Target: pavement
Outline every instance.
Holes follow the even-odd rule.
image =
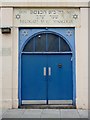
[[[80,109],[76,110],[78,109],[10,109],[6,110],[3,110],[2,113],[2,118],[88,118],[88,110],[84,110]]]

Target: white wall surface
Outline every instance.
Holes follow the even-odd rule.
[[[58,7],[62,6],[60,7],[64,6],[65,8],[65,6],[69,7],[67,6],[71,7],[69,6],[74,7],[81,7],[79,6],[84,7],[88,7],[88,4],[89,0],[0,0],[1,1],[0,6],[6,6],[4,7],[9,6],[11,7],[12,6],[16,7],[17,6],[21,7],[20,6],[26,7],[29,6],[27,7],[32,6],[37,7],[44,6],[46,7],[51,6],[55,6],[53,7],[57,6],[55,7],[60,6]]]
[[[23,2],[21,1],[26,2],[89,2],[89,0],[0,0],[3,2]]]
[[[80,28],[76,28],[75,43],[76,41],[76,96],[77,104],[77,108],[88,108],[88,9],[86,8],[81,8],[81,26]]]
[[[3,107],[7,108],[11,108],[12,106],[12,41],[13,35],[12,33],[10,34],[2,34],[2,97],[3,101],[2,103]],[[1,8],[1,14],[2,12],[1,21],[1,27],[7,27],[12,26],[13,20],[13,9],[11,8]]]
[[[2,108],[2,39],[1,28],[0,31],[0,108]],[[0,27],[1,25],[1,7],[0,9]],[[1,110],[0,109],[0,111],[1,111]],[[1,113],[0,112],[0,114],[1,114]]]

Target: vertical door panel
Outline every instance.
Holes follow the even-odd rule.
[[[48,100],[57,100],[55,101],[62,100],[72,100],[73,96],[73,85],[72,72],[72,68],[71,55],[48,55],[48,66],[50,70],[49,72],[50,72],[48,76]]]
[[[45,69],[46,65],[46,55],[42,56],[44,55],[28,55],[23,54],[22,57],[22,67],[21,65],[22,73],[22,79],[21,77],[22,81],[21,85],[22,89],[22,100],[46,100],[47,98],[47,93],[46,95],[47,89],[46,83],[47,85]]]

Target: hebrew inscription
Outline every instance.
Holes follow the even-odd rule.
[[[79,17],[80,19],[79,9],[77,8],[73,9],[75,8],[62,8],[46,9],[41,8],[43,9],[36,8],[38,9],[22,8],[15,8],[14,11],[14,24],[17,26],[28,26],[26,25],[30,26],[34,25],[38,26],[47,25],[56,25],[54,26],[63,25],[73,25],[75,26],[79,24]]]

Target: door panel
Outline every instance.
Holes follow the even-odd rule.
[[[42,56],[44,55],[33,55],[23,54],[22,57],[22,67],[21,65],[22,73],[22,84],[21,82],[22,87],[21,85],[22,91],[22,97],[23,103],[30,103],[30,101],[27,100],[31,100],[31,105],[33,102],[34,104],[36,99],[36,101],[39,100],[40,100],[40,102],[38,101],[37,103],[45,103],[44,100],[47,100],[47,88],[46,84],[47,84],[46,76],[44,74],[44,66],[45,68],[47,64],[46,63],[47,59],[46,61],[46,55]]]
[[[71,100],[72,100],[73,96],[72,92],[73,90],[72,86],[73,82],[72,77],[72,68],[71,59],[71,55],[48,55],[48,67],[52,68],[51,69],[51,73],[49,74],[52,74],[48,76],[48,100],[52,100],[51,103],[56,103],[52,101],[54,100],[55,102],[55,99],[57,103],[60,103],[59,99],[60,100],[64,100],[64,102],[67,100]],[[69,103],[69,101],[67,101],[68,103]],[[70,101],[70,102],[70,103],[72,102]],[[49,68],[48,69],[49,71]]]

